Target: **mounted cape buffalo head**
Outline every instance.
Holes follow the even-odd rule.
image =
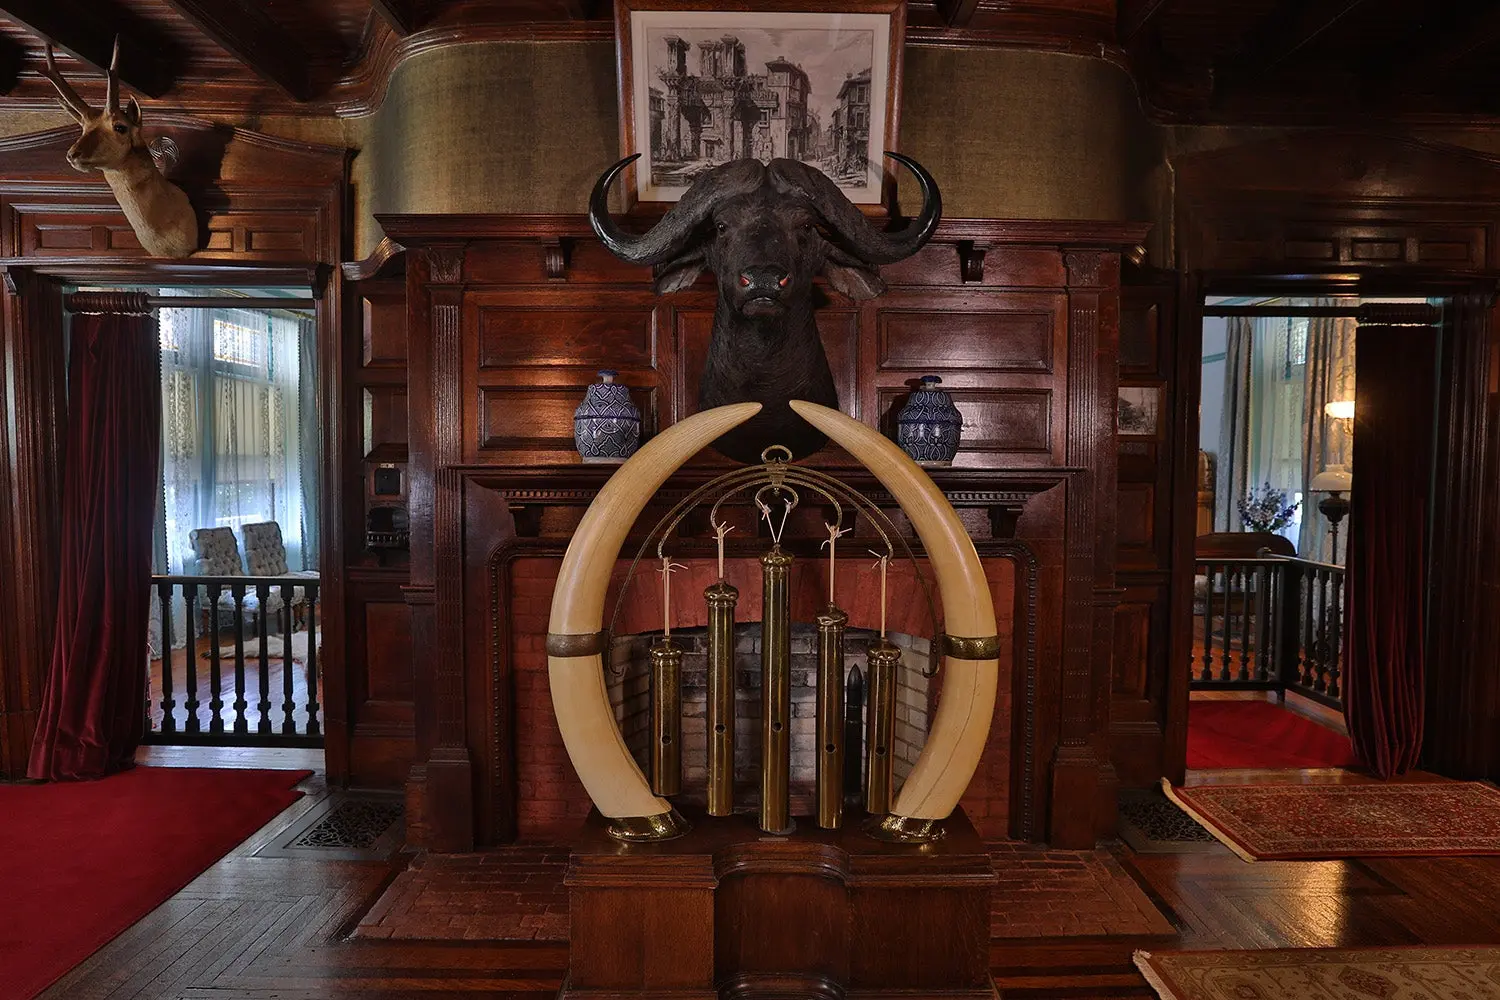
[[[594,231],[609,250],[626,262],[653,266],[656,291],[664,293],[688,287],[705,269],[715,275],[718,293],[713,332],[700,385],[700,404],[704,409],[748,400],[764,404],[758,415],[714,443],[718,451],[740,462],[755,463],[766,446],[783,443],[799,458],[820,449],[827,439],[791,412],[787,401],[798,398],[837,409],[837,394],[814,318],[814,279],[821,274],[832,287],[854,299],[871,299],[885,290],[877,266],[907,258],[929,241],[941,218],[941,196],[931,176],[912,158],[887,152],[915,174],[923,195],[922,211],[902,231],[890,233],[878,230],[823,172],[792,159],[732,161],[702,173],[654,228],[640,236],[623,232],[608,214],[607,197],[611,182],[636,156],[618,162],[601,176],[592,193],[589,216]]]

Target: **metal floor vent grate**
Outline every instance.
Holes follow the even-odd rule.
[[[336,792],[293,824],[272,843],[256,852],[256,856],[295,857],[314,857],[330,860],[385,860],[391,858],[401,847],[405,839],[403,799],[395,794]]]
[[[1119,805],[1120,837],[1138,853],[1193,853],[1214,848],[1219,842],[1214,836],[1175,804],[1160,795],[1141,796],[1122,796]]]
[[[402,802],[350,799],[338,803],[328,815],[315,825],[294,839],[288,846],[292,848],[320,848],[368,850],[405,814]]]

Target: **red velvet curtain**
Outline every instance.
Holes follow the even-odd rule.
[[[1353,441],[1353,483],[1347,555],[1345,715],[1356,756],[1375,775],[1383,778],[1403,773],[1417,763],[1422,744],[1424,712],[1424,599],[1435,397],[1436,331],[1425,328],[1398,328],[1361,325],[1356,336],[1356,406]]]
[[[130,766],[144,732],[153,518],[160,485],[159,459],[161,415],[157,324],[153,316],[112,314],[73,316],[71,329],[67,445],[61,518],[60,584],[53,653],[28,767],[32,779],[95,779]]]

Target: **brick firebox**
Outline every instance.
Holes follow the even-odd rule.
[[[588,815],[591,804],[569,761],[553,713],[548,684],[545,639],[559,559],[522,556],[509,562],[510,622],[516,744],[516,827],[523,839],[567,835]],[[984,756],[962,804],[978,829],[987,836],[1006,836],[1010,796],[1011,673],[1015,615],[1015,563],[1005,558],[982,559],[995,605],[1002,653],[995,714]],[[911,636],[929,636],[932,628],[911,565],[891,566],[888,628]],[[853,559],[839,566],[838,600],[856,627],[879,627],[879,579]],[[718,577],[712,559],[693,559],[673,577],[673,628],[697,627],[707,622],[701,591]],[[639,572],[612,632],[618,636],[660,630],[663,623],[661,592],[654,572]],[[827,597],[826,561],[800,560],[793,572],[793,618],[809,622]],[[740,590],[737,623],[760,620],[760,565],[751,558],[736,558],[726,563],[726,577]],[[621,561],[605,609],[609,615],[629,566]],[[941,699],[941,671],[934,680],[936,701]]]

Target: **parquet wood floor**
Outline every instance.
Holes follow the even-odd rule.
[[[185,1000],[385,1000],[452,995],[529,1000],[555,996],[567,958],[565,944],[356,940],[350,932],[397,871],[390,863],[251,856],[327,797],[326,787],[318,774],[305,785],[310,794],[157,910],[77,968],[44,995],[51,1000],[178,998]],[[1122,848],[1115,853],[1119,865],[1169,919],[1176,937],[1073,936],[1066,939],[997,942],[992,955],[1003,997],[1126,998],[1153,995],[1127,962],[1132,947],[1251,948],[1413,944],[1500,944],[1500,858],[1368,859],[1360,861],[1243,863],[1226,849],[1183,855],[1136,855]],[[152,747],[149,762],[227,766],[310,766],[305,751],[278,751],[269,759],[249,750],[208,752]],[[1194,774],[1193,781],[1268,780],[1249,771]],[[1346,772],[1323,772],[1308,780],[1369,780]]]

